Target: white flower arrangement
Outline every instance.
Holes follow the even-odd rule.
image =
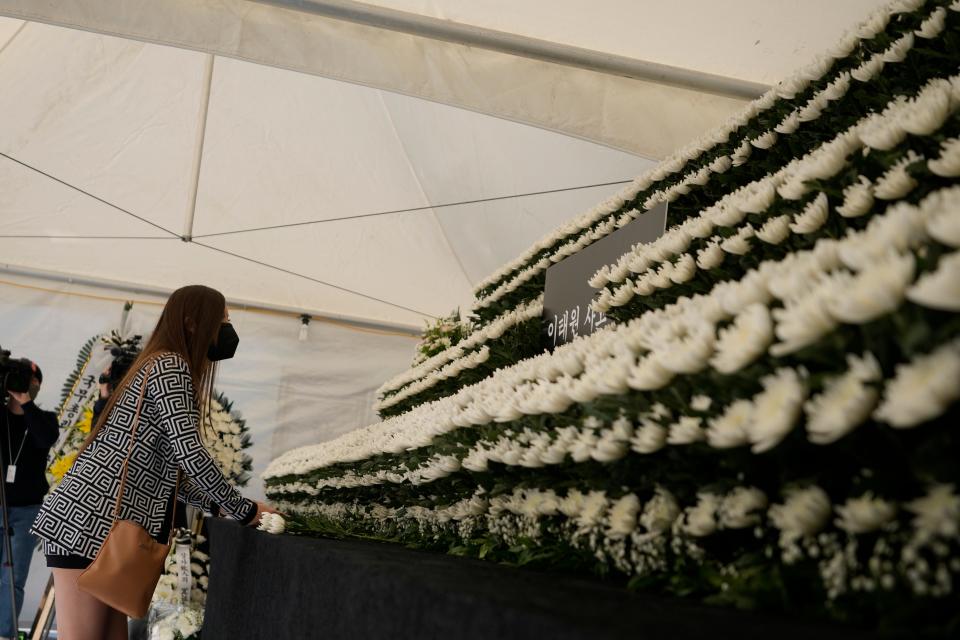
[[[716,596],[751,597],[757,579],[739,577],[746,560],[749,574],[796,569],[842,611],[851,595],[904,590],[918,596],[944,598],[960,575],[960,503],[948,465],[897,481],[887,456],[909,457],[919,442],[954,446],[945,433],[960,401],[960,350],[956,319],[960,262],[960,188],[949,184],[960,148],[955,141],[960,79],[935,79],[918,88],[909,66],[937,55],[925,42],[955,28],[957,6],[897,0],[864,24],[863,37],[885,36],[860,49],[858,36],[849,34],[830,52],[770,91],[735,121],[674,155],[615,198],[543,242],[531,255],[484,283],[475,309],[490,328],[490,316],[533,294],[541,270],[636,219],[633,203],[692,202],[684,197],[726,171],[716,199],[673,226],[655,242],[637,245],[589,279],[599,292],[593,306],[619,322],[603,331],[498,369],[475,383],[327,443],[290,451],[272,462],[265,475],[268,495],[293,517],[310,516],[344,531],[481,557],[549,557],[595,559],[598,567],[652,580],[687,580]],[[463,367],[469,354],[453,350],[384,386],[381,392],[391,398]],[[848,96],[879,75],[896,79],[898,92],[879,113],[859,116]],[[737,129],[774,104],[781,109],[768,125]],[[758,180],[737,185],[739,166],[757,167]],[[811,151],[782,165],[795,142]],[[805,126],[820,143],[813,148],[795,133]],[[690,162],[719,143],[726,153]],[[859,470],[840,468],[845,459],[865,465]],[[486,337],[468,353],[492,346]],[[823,121],[835,102],[844,108]],[[838,120],[848,129],[827,134]]]

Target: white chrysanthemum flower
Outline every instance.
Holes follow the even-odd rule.
[[[844,201],[836,210],[842,217],[851,218],[862,216],[870,211],[874,203],[873,184],[866,176],[860,176],[858,181],[845,188],[843,192],[844,197]]]
[[[617,288],[613,293],[610,299],[609,304],[613,307],[619,307],[628,303],[635,295],[633,283],[628,279],[624,284]]]
[[[697,417],[683,416],[670,425],[666,443],[674,445],[683,445],[692,444],[706,439],[706,434],[701,426],[702,422],[701,418]]]
[[[713,400],[710,396],[701,394],[691,398],[690,404],[691,410],[703,412],[708,411],[712,405]]]
[[[913,254],[890,253],[882,259],[875,262],[855,276],[840,277],[845,286],[837,289],[827,302],[829,313],[840,322],[856,324],[863,324],[895,310],[903,303],[907,288],[914,278],[915,262]]]
[[[703,370],[707,365],[714,351],[715,341],[715,330],[713,325],[700,319],[699,321],[682,323],[682,334],[672,339],[662,346],[662,355],[659,359],[660,364],[665,368],[675,373],[682,374],[692,374]]]
[[[835,521],[836,526],[850,534],[858,534],[867,533],[878,529],[893,519],[896,514],[896,504],[874,497],[872,493],[868,492],[859,497],[848,499],[845,504],[836,508],[836,512],[840,516]]]
[[[789,228],[795,233],[802,234],[807,234],[815,232],[823,226],[827,219],[829,211],[828,200],[825,193],[820,193],[810,202],[805,207],[803,211],[795,216],[793,221]]]
[[[775,333],[780,342],[771,346],[770,351],[772,355],[779,357],[796,351],[812,344],[831,331],[838,325],[837,320],[828,310],[828,302],[841,291],[846,283],[835,276],[821,276],[819,281],[811,285],[810,289],[796,298],[787,300],[784,307],[773,309],[772,314],[776,323]]]
[[[749,140],[744,140],[744,142],[739,146],[737,148],[731,156],[731,162],[734,167],[741,166],[747,162],[752,152],[752,146]]]
[[[919,37],[926,39],[934,39],[938,37],[945,27],[946,11],[945,7],[938,7],[922,22],[920,28],[913,32]]]
[[[938,348],[929,354],[915,358],[910,363],[897,365],[895,378],[888,382],[884,390],[883,402],[874,414],[874,418],[899,428],[912,427],[932,419],[942,414],[950,404],[960,398],[960,353],[960,340],[955,340]]]
[[[578,517],[583,512],[587,497],[577,489],[571,489],[564,498],[561,499],[558,508],[561,513],[569,518],[574,519]]]
[[[895,200],[900,199],[916,187],[919,182],[908,173],[907,167],[912,164],[924,158],[911,151],[896,163],[883,175],[878,179],[874,189],[874,194],[876,198],[887,200]]]
[[[777,134],[773,131],[769,131],[750,141],[753,146],[760,149],[768,149],[776,143],[777,139]]]
[[[872,149],[886,151],[892,149],[903,141],[907,135],[898,118],[880,114],[872,114],[857,129],[857,134],[862,142],[868,147]]]
[[[773,245],[777,245],[784,241],[790,234],[791,216],[784,214],[767,220],[763,226],[756,232],[756,237],[766,243]]]
[[[755,235],[755,228],[749,223],[739,229],[737,233],[723,240],[720,246],[722,250],[728,253],[736,255],[746,255],[751,249],[750,239]]]
[[[732,159],[728,156],[719,156],[711,162],[708,166],[711,172],[716,173],[724,173],[732,167]]]
[[[767,178],[753,183],[744,189],[738,206],[743,212],[756,214],[763,213],[767,210],[776,198],[776,185],[774,180],[769,175]]]
[[[753,416],[748,426],[749,441],[753,444],[751,449],[755,454],[767,451],[779,444],[795,425],[807,395],[807,387],[804,378],[806,372],[784,367],[761,379],[764,390],[753,398]]]
[[[716,226],[710,218],[702,215],[691,219],[686,223],[687,231],[692,238],[702,239],[710,236]]]
[[[775,128],[776,132],[787,135],[791,134],[797,131],[800,125],[799,115],[797,111],[793,111],[780,122]]]
[[[696,272],[696,266],[694,258],[689,254],[683,254],[677,261],[670,275],[670,280],[676,284],[682,284],[692,279]]]
[[[577,523],[580,527],[585,529],[593,527],[600,524],[607,511],[609,502],[604,491],[591,491],[584,500],[582,509],[576,519]]]
[[[632,389],[644,391],[650,391],[662,388],[672,380],[675,374],[661,362],[661,357],[656,353],[650,353],[640,359],[631,367],[626,383]]]
[[[738,371],[764,353],[773,340],[773,324],[769,310],[764,304],[756,303],[750,305],[739,314],[730,326],[720,329],[715,354],[710,362],[714,369],[727,374]]]
[[[847,355],[848,368],[845,373],[828,381],[823,391],[805,404],[807,419],[806,425],[809,441],[818,444],[829,444],[844,436],[866,420],[876,405],[879,397],[879,390],[872,384],[882,380],[882,372],[876,358],[868,352],[861,357],[851,354]]]
[[[695,537],[704,537],[710,535],[716,531],[718,526],[717,514],[722,498],[714,493],[699,493],[697,496],[698,500],[697,504],[684,510],[680,522],[680,531]]]
[[[917,304],[930,308],[952,311],[960,311],[960,250],[940,257],[935,271],[923,274],[907,292],[907,298]]]
[[[871,14],[865,21],[858,26],[856,34],[860,39],[869,40],[873,38],[885,29],[889,21],[890,17],[889,12],[884,9],[878,9]]]
[[[640,517],[640,523],[649,533],[663,533],[669,531],[680,514],[680,509],[674,496],[668,491],[658,486],[653,497],[646,504]]]
[[[927,136],[939,130],[951,113],[951,104],[950,85],[948,81],[935,81],[926,86],[915,99],[907,102],[899,116],[899,120],[905,131],[917,136]]]
[[[785,503],[773,505],[768,512],[770,519],[776,528],[780,530],[780,545],[785,548],[800,538],[812,536],[820,532],[828,523],[831,513],[831,504],[828,496],[822,489],[816,486],[811,486],[800,489],[794,489],[787,492]]]
[[[823,91],[824,97],[832,102],[840,99],[846,95],[850,87],[851,81],[850,73],[845,71],[837,76]]]
[[[697,254],[697,266],[704,270],[710,270],[720,265],[724,261],[725,254],[720,245],[721,240],[718,237],[709,241],[704,248],[700,249]]]
[[[632,450],[638,453],[645,454],[653,453],[661,449],[665,446],[667,441],[668,431],[665,427],[651,420],[644,420],[640,428],[636,430],[630,441]]]
[[[608,527],[606,531],[608,537],[614,539],[623,539],[636,529],[638,516],[640,509],[640,502],[638,497],[633,494],[626,494],[614,503],[609,511],[608,518]]]
[[[904,505],[905,509],[915,515],[912,522],[916,533],[916,538],[919,543],[924,544],[936,538],[955,539],[960,533],[960,497],[955,492],[955,487],[951,484],[941,484],[932,486],[924,497],[916,499]]]
[[[933,239],[942,244],[955,248],[960,248],[960,206],[960,188],[955,187],[937,192],[927,197],[921,205],[929,213],[925,222],[925,230]],[[941,196],[935,200],[934,196]]]
[[[945,140],[941,145],[941,150],[940,155],[936,158],[927,162],[928,169],[935,174],[942,177],[960,177],[960,137],[955,137]]]
[[[725,496],[723,498],[718,511],[720,526],[727,529],[741,529],[754,526],[761,522],[762,510],[766,508],[768,501],[763,491],[754,487],[737,487]]]
[[[882,54],[884,62],[889,63],[899,63],[906,59],[907,54],[914,45],[915,38],[913,33],[908,33],[897,40],[893,42],[889,48]]]
[[[722,449],[744,446],[749,443],[749,429],[753,419],[754,407],[751,401],[744,399],[739,399],[730,404],[720,416],[710,419],[708,423],[707,440],[711,447]]]
[[[882,53],[873,56],[851,72],[852,78],[861,82],[868,82],[881,72],[885,64]]]
[[[273,513],[265,513],[261,515],[258,529],[273,534],[279,534],[284,532],[285,528],[285,520],[281,515]],[[201,573],[203,572],[201,567]]]

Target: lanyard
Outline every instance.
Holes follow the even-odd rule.
[[[12,465],[15,467],[23,450],[27,436],[27,429],[24,425],[24,434],[16,456],[12,460],[8,460],[8,465]],[[10,437],[10,427],[9,408],[5,413],[7,430],[8,449],[8,453],[11,457],[13,455],[12,448],[12,443]]]

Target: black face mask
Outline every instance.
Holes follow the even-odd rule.
[[[231,323],[222,323],[219,329],[218,335],[213,344],[211,344],[208,350],[208,358],[212,361],[218,361],[233,358],[239,343],[239,337]]]

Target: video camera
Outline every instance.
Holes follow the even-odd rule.
[[[113,360],[111,364],[109,373],[104,373],[100,375],[99,382],[109,384],[113,389],[121,381],[137,357],[138,352],[115,346],[110,349]]]
[[[3,392],[3,397],[1,401],[6,401],[6,391],[10,391],[26,393],[29,389],[32,377],[34,376],[33,368],[30,362],[23,359],[11,359],[9,350],[4,350],[0,346],[0,392]]]

